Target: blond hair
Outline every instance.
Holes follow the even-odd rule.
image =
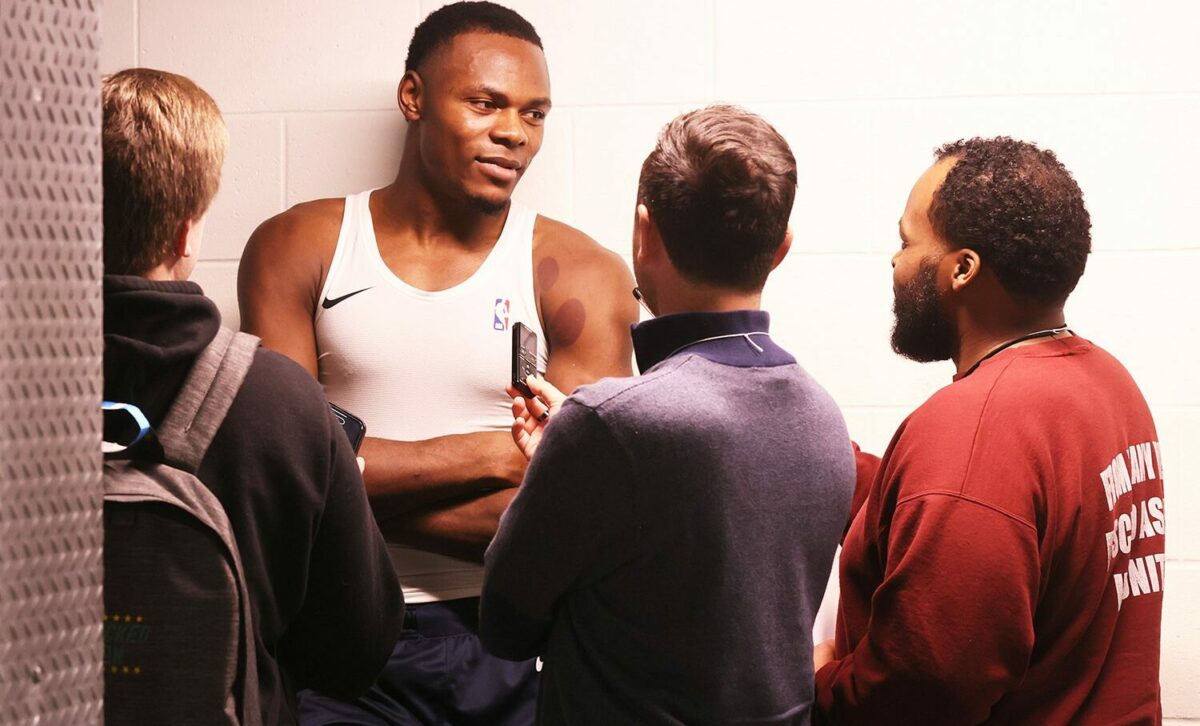
[[[217,105],[209,95],[186,77],[159,70],[134,67],[103,77],[101,90],[103,118],[102,139],[104,197],[104,258],[106,273],[142,275],[170,257],[172,245],[184,223],[204,216],[216,193],[229,136]]]

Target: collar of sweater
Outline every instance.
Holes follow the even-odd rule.
[[[740,310],[727,312],[693,312],[668,315],[648,320],[632,326],[632,336],[639,369],[643,374],[660,363],[678,354],[692,353],[721,364],[739,367],[765,367],[794,364],[795,359],[768,337],[770,317],[765,310]]]

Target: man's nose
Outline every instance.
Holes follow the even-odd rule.
[[[497,120],[492,129],[491,137],[495,142],[510,148],[522,146],[529,140],[518,110],[514,108],[504,110],[497,114]]]

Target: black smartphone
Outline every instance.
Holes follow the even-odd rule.
[[[512,384],[523,396],[534,399],[534,395],[526,383],[527,376],[537,373],[538,352],[537,347],[537,334],[521,322],[516,322],[513,327],[512,358]]]
[[[332,403],[329,404],[334,417],[338,422],[348,437],[355,452],[357,454],[364,438],[366,429],[365,424],[362,420],[347,411]]]

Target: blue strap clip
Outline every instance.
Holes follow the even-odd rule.
[[[151,426],[147,418],[139,408],[131,404],[108,401],[102,401],[101,408],[103,412],[123,412],[129,415],[140,428],[137,434],[131,441],[125,444],[103,441],[103,453],[112,453],[122,451],[133,446],[143,439],[151,430]]]

